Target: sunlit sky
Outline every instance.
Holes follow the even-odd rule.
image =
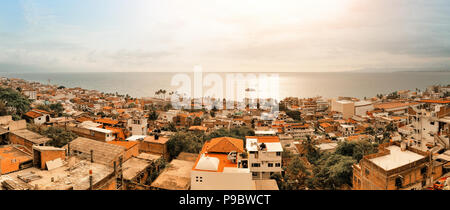
[[[233,72],[243,71],[248,72],[320,72],[349,71],[363,69],[432,68],[447,68],[450,63],[450,1],[446,0],[251,0],[26,0],[19,1],[8,0],[0,3],[0,66],[10,71],[29,69],[64,72],[83,71],[123,71],[127,72],[156,71],[191,71],[194,65],[202,65],[204,71]]]

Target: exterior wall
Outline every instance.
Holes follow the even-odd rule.
[[[140,141],[139,148],[139,152],[147,153],[151,153],[161,155],[167,160],[169,158],[169,154],[167,150],[167,146],[166,144],[156,143],[145,141]]]
[[[0,175],[3,174],[12,173],[10,172],[18,171],[20,163],[17,161],[15,162],[14,163],[12,159],[0,159]]]
[[[418,140],[422,139],[422,143],[423,145],[428,144],[434,144],[434,137],[430,135],[430,131],[432,133],[437,133],[439,128],[439,124],[438,122],[434,122],[428,117],[416,117],[416,118],[412,120],[412,124],[415,129],[414,130],[414,139]],[[433,126],[432,122],[433,123],[435,124]]]
[[[117,184],[117,182],[115,178],[113,179],[111,179],[107,184],[97,190],[116,190]]]
[[[78,136],[95,140],[104,142],[108,141],[112,141],[115,139],[113,134],[112,136],[112,133],[109,137],[104,133],[98,132],[83,128],[73,127],[68,127],[70,131],[71,131],[77,134]]]
[[[355,113],[355,108],[354,103],[343,103],[334,99],[332,101],[331,111],[339,112],[342,113],[343,116],[341,116],[345,119],[351,118]]]
[[[33,143],[27,140],[12,133],[9,133],[9,139],[11,144],[16,144],[25,146],[31,153],[32,149]],[[44,145],[40,145],[38,146],[42,146]]]
[[[61,158],[63,161],[65,158],[65,151],[63,150],[59,151],[61,150],[53,151],[55,150],[50,150],[48,151],[41,151],[41,169],[46,169],[46,162],[49,161],[56,160],[54,159]]]
[[[385,171],[377,167],[373,164],[365,159],[361,160],[359,165],[361,169],[359,169],[355,166],[353,166],[353,190],[397,190],[397,187],[395,183],[396,178],[400,175],[403,177],[402,189],[414,186],[420,186],[425,177],[421,173],[422,168],[427,167],[423,161],[424,159],[417,161],[414,163],[390,171]]]
[[[251,173],[233,173],[213,172],[197,171],[193,170],[191,173],[191,190],[255,190],[254,181],[253,183]],[[197,181],[197,177],[201,180],[201,182]]]
[[[128,127],[131,132],[132,135],[147,135],[147,128],[148,124],[147,123],[147,119],[143,118],[138,120],[130,119],[128,121]]]
[[[125,154],[124,155],[124,161],[128,160],[129,159],[134,156],[135,157],[137,157],[139,154],[139,144],[137,144],[132,147],[126,150]]]
[[[41,125],[47,122],[47,117],[51,118],[49,117],[51,116],[44,114],[43,116],[39,117],[33,119],[33,123],[39,125]]]
[[[255,173],[256,176],[252,176],[256,179],[266,179],[270,178],[270,173],[279,173],[282,171],[281,167],[282,163],[282,159],[281,152],[278,154],[280,154],[278,157],[276,152],[270,152],[258,151],[258,154],[249,154],[248,157],[248,165],[252,173]],[[260,167],[254,167],[251,165],[255,164],[260,164]],[[269,163],[273,165],[273,167],[269,167]],[[265,174],[261,174],[260,172],[267,173]],[[279,163],[279,166],[276,165]]]
[[[367,111],[373,111],[374,109],[374,107],[371,103],[370,105],[362,106],[355,107],[355,115],[362,116],[366,116]]]
[[[6,115],[8,116],[0,116],[0,124],[2,125],[6,125],[10,123],[12,120],[13,122],[12,117],[11,115]]]
[[[343,110],[342,111],[343,117],[344,119],[348,119],[352,117],[355,113],[354,103],[346,103],[348,104],[343,104],[342,106]]]
[[[26,120],[21,120],[17,121],[11,121],[9,124],[9,131],[13,131],[25,129],[27,128]]]

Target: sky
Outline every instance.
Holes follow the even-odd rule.
[[[445,0],[279,0],[107,0],[7,0],[0,4],[0,71],[19,71],[23,70],[61,72],[151,72],[170,71],[177,72],[192,71],[194,66],[201,65],[204,71],[213,72],[324,72],[350,71],[365,69],[403,69],[413,68],[434,69],[438,68],[447,69],[450,63],[450,2]]]

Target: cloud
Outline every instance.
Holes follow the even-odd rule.
[[[27,24],[26,31],[10,31],[0,34],[0,62],[32,65],[52,69],[84,69],[88,71],[129,71],[166,70],[183,71],[190,70],[194,64],[201,64],[209,71],[320,71],[341,71],[364,68],[424,66],[446,65],[450,64],[450,3],[441,0],[423,1],[354,0],[336,1],[299,1],[288,0],[277,2],[264,0],[256,1],[216,1],[208,0],[178,1],[174,0],[160,1],[114,1],[101,8],[99,2],[87,1],[76,4],[68,0],[67,5],[80,5],[69,9],[62,4],[27,0],[22,0],[23,14]]]

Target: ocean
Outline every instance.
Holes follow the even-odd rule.
[[[290,97],[288,96],[305,98],[309,97],[322,96],[326,98],[331,98],[341,96],[348,96],[360,98],[369,97],[373,97],[379,94],[387,94],[399,90],[416,90],[416,88],[423,90],[428,87],[434,85],[446,85],[450,84],[450,72],[405,72],[383,73],[360,73],[350,72],[328,73],[303,73],[274,73],[279,75],[279,98]],[[1,77],[18,78],[47,84],[50,80],[50,84],[55,84],[67,87],[79,87],[97,90],[107,93],[111,93],[128,94],[133,97],[153,97],[156,90],[164,89],[168,92],[177,90],[178,86],[172,86],[171,81],[176,73],[156,72],[134,73],[117,73],[108,72],[104,73],[0,73]],[[225,80],[227,73],[215,73]],[[180,73],[187,74],[194,82],[193,73]],[[202,73],[204,77],[213,73]],[[245,77],[248,73],[242,73]]]

